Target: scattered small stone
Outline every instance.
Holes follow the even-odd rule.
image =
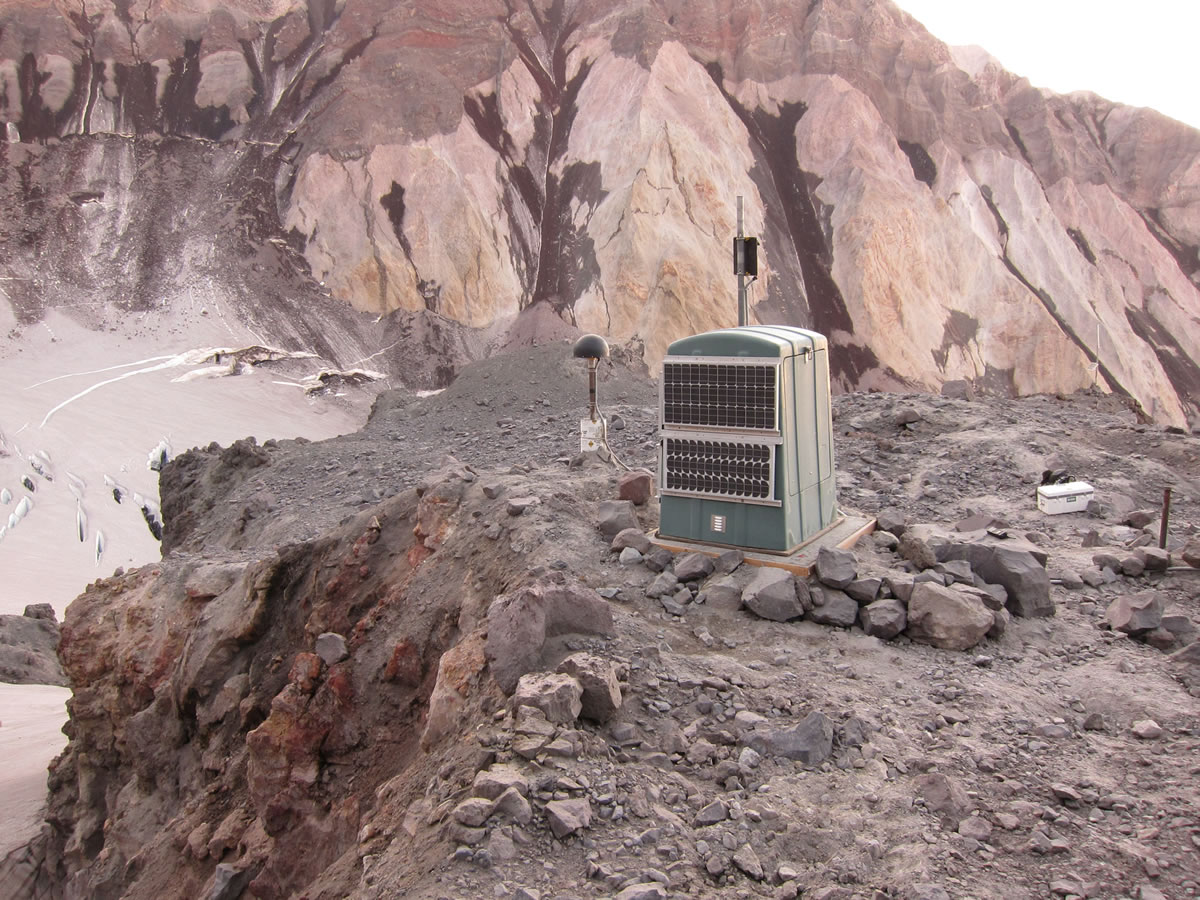
[[[978,815],[974,815],[960,821],[958,825],[958,833],[964,836],[980,842],[985,842],[990,838],[992,831],[992,825],[985,819]]]
[[[700,809],[694,818],[692,823],[694,827],[703,827],[713,825],[725,820],[728,816],[729,808],[724,801],[718,798]]]
[[[553,801],[547,803],[545,808],[546,816],[552,832],[556,838],[561,839],[579,830],[590,826],[592,815],[590,801],[585,798],[572,798],[572,799]]]
[[[1084,720],[1082,724],[1083,729],[1089,731],[1102,731],[1106,730],[1106,723],[1103,714],[1099,712],[1092,712]]]
[[[1164,730],[1153,720],[1147,719],[1134,722],[1131,728],[1132,733],[1141,740],[1154,740],[1163,736]]]
[[[644,882],[631,885],[622,889],[616,896],[614,900],[664,900],[668,896],[663,885],[657,882]]]
[[[531,496],[510,498],[506,504],[506,510],[509,516],[515,517],[520,516],[536,506],[541,505],[538,497]]]
[[[732,860],[739,869],[752,879],[760,881],[765,877],[763,866],[757,854],[749,843],[745,843],[735,853]]]
[[[620,551],[618,559],[619,564],[625,566],[632,566],[641,563],[643,556],[639,551],[632,547],[627,547]]]
[[[326,632],[317,636],[315,644],[315,651],[327,665],[333,665],[345,659],[349,656],[345,640],[339,633]]]

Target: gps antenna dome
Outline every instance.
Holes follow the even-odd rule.
[[[591,360],[597,360],[609,357],[609,348],[607,343],[601,336],[594,334],[586,334],[577,340],[573,348],[573,357],[578,358],[585,358]]]

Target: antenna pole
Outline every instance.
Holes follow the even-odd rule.
[[[747,325],[747,305],[745,279],[744,248],[743,219],[743,197],[739,194],[736,199],[736,208],[737,224],[735,269],[737,274],[737,291],[738,327]]]

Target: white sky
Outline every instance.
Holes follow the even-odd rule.
[[[974,44],[984,47],[1010,71],[1027,78],[1035,85],[1063,93],[1087,89],[1114,101],[1137,106],[1149,106],[1200,129],[1200,73],[1196,43],[1200,35],[1200,0],[990,0],[893,0],[942,41],[953,46]]]

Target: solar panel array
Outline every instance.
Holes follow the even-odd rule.
[[[669,490],[735,499],[770,499],[772,491],[772,465],[773,445],[711,440],[697,440],[669,438],[665,440],[665,488]]]
[[[682,426],[749,429],[776,431],[776,365],[666,362],[663,373],[663,427]]]

